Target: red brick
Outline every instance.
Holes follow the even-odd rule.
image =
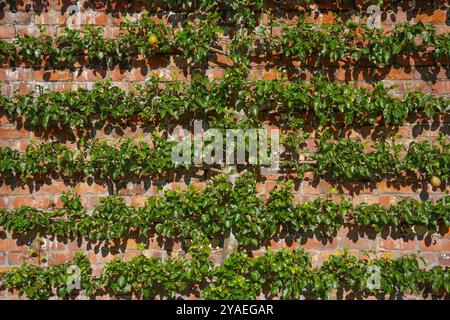
[[[442,22],[442,24],[446,23],[447,19],[447,15],[445,11],[437,10],[433,10],[431,14],[429,13],[431,12],[418,13],[415,17],[415,21],[419,22],[420,21],[424,23],[441,24]]]
[[[330,239],[318,240],[315,238],[308,238],[306,242],[304,243],[303,241],[299,243],[300,247],[306,250],[323,250],[328,249],[328,250],[337,248],[337,242],[339,242],[335,239]]]
[[[302,183],[302,185],[301,189],[304,194],[314,194],[312,195],[319,194],[329,194],[333,187],[329,182],[322,180],[317,183],[308,182],[306,181]]]
[[[432,93],[439,94],[449,94],[450,92],[450,81],[446,80],[441,80],[443,81],[437,81],[436,83],[432,84],[431,91],[432,89]]]
[[[93,249],[92,245],[89,244],[89,242],[80,238],[70,241],[69,240],[67,244],[69,252],[70,251],[79,252],[81,251]]]
[[[91,183],[81,182],[76,185],[75,189],[74,189],[76,193],[81,195],[84,194],[105,194],[105,196],[108,192],[108,188],[106,185],[102,185],[95,183]]]
[[[133,239],[129,238],[131,239],[126,239],[126,250],[134,250],[138,249],[138,241],[137,243],[135,239]]]
[[[389,196],[379,196],[378,199],[378,203],[382,205],[387,206],[391,203],[391,197]]]
[[[380,248],[390,250],[415,250],[416,248],[416,242],[415,240],[403,241],[402,239],[394,240],[391,238],[387,238],[389,239],[380,239]]]
[[[73,252],[49,252],[48,255],[48,264],[51,265],[57,265],[65,263],[73,260],[74,254]]]
[[[7,254],[8,264],[11,265],[20,265],[25,263],[28,264],[38,264],[39,262],[39,256],[32,256],[31,253],[27,252],[10,252]]]
[[[7,208],[8,206],[8,199],[7,197],[3,197],[1,198],[0,199],[0,208]]]
[[[12,200],[12,207],[17,208],[21,206],[28,206],[42,209],[49,208],[51,203],[50,199],[46,198],[36,198],[28,196],[26,197],[14,197]]]
[[[415,74],[413,70],[405,68],[397,68],[391,67],[393,68],[390,68],[388,73],[385,78],[385,79],[394,80],[409,80],[413,79]]]
[[[80,81],[91,82],[100,81],[105,79],[109,77],[111,72],[106,70],[100,70],[100,71],[88,69],[84,69],[75,72],[74,79],[76,81]]]
[[[34,37],[38,37],[40,34],[39,29],[36,27],[32,25],[30,26],[16,26],[16,31],[17,35],[25,36],[25,35]]]
[[[376,248],[376,241],[371,239],[363,238],[359,238],[355,241],[352,239],[343,239],[341,242],[341,246],[353,249],[366,250],[372,249]]]
[[[17,72],[17,77],[22,81],[32,81],[33,79],[34,70],[30,69],[18,69]]]
[[[2,24],[24,25],[30,24],[31,23],[33,19],[33,15],[32,13],[18,12],[14,13],[9,11],[6,11],[2,12],[3,17],[2,18]]]
[[[56,22],[55,12],[53,11],[49,12],[42,12],[34,16],[34,23],[40,25],[48,25],[55,24]]]
[[[39,195],[55,195],[60,194],[63,192],[67,192],[70,188],[71,187],[65,184],[61,181],[54,181],[50,184],[44,184],[36,187],[36,194]]]
[[[97,25],[106,25],[108,22],[108,15],[104,13],[97,13],[95,17],[94,18],[94,24]]]
[[[13,128],[0,128],[0,139],[14,139],[29,138],[30,134],[30,132],[23,128],[19,129]]]
[[[138,256],[142,255],[142,252],[138,250],[127,250],[124,255],[124,261],[129,261],[134,258]]]
[[[28,250],[28,246],[25,245],[21,243],[17,240],[9,238],[6,239],[0,238],[0,252],[9,251],[23,251]]]
[[[15,38],[16,31],[14,26],[10,26],[2,25],[2,27],[0,29],[0,39],[11,39]]]
[[[450,240],[446,239],[439,239],[425,238],[424,240],[420,240],[419,242],[419,246],[420,250],[425,251],[450,251]]]
[[[223,79],[225,75],[225,70],[220,68],[214,68],[212,69],[208,69],[206,73],[206,75],[210,81],[219,80],[219,79]]]
[[[94,251],[89,251],[87,254],[87,256],[89,260],[92,264],[104,264],[109,262],[113,260],[117,257],[119,257],[119,255],[115,255],[111,254],[108,252],[103,252],[99,251],[98,253],[92,252]]]
[[[111,75],[111,79],[114,81],[130,81],[131,79],[129,72],[126,70],[116,68],[112,70]]]
[[[14,186],[3,183],[3,184],[0,185],[0,193],[2,196],[15,195],[25,195],[29,194],[30,190],[28,186],[21,185],[19,186]]]
[[[100,12],[84,12],[84,10],[80,10],[78,14],[71,15],[67,12],[62,13],[57,13],[54,19],[56,24],[63,25],[70,25],[74,26],[85,25],[92,25],[105,26],[108,22],[108,18],[107,14]]]
[[[35,81],[71,81],[73,76],[71,72],[69,71],[64,71],[36,70],[34,73],[34,77]]]

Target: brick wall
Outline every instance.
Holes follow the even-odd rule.
[[[450,66],[445,62],[432,59],[421,60],[416,57],[401,57],[395,65],[378,68],[364,65],[354,66],[344,63],[315,66],[291,59],[265,57],[252,60],[250,78],[270,80],[279,77],[277,66],[284,65],[288,67],[290,77],[308,79],[317,71],[321,71],[329,80],[354,81],[356,86],[367,86],[370,82],[379,81],[398,86],[394,93],[399,96],[413,88],[417,91],[450,97]],[[189,80],[195,68],[174,56],[161,56],[136,61],[131,68],[106,70],[88,69],[81,65],[70,68],[58,70],[22,65],[12,66],[4,62],[0,67],[1,94],[10,94],[14,91],[27,92],[35,85],[43,85],[52,90],[67,90],[82,86],[89,88],[96,82],[111,78],[113,83],[129,90],[132,84],[142,82],[150,75],[160,75],[166,80]],[[266,244],[275,249],[283,247],[295,248],[302,247],[312,254],[314,263],[319,264],[337,249],[347,247],[356,255],[360,255],[362,250],[374,249],[382,256],[395,258],[414,252],[425,258],[432,265],[450,265],[450,232],[443,227],[439,234],[431,236],[416,234],[371,233],[348,226],[339,231],[336,237],[328,239],[304,237],[288,241],[282,240],[271,240]],[[62,263],[71,259],[76,251],[85,251],[98,273],[104,264],[117,256],[129,259],[141,253],[154,257],[177,255],[182,247],[177,243],[167,243],[163,245],[155,239],[151,239],[148,249],[139,251],[135,239],[123,239],[122,244],[112,243],[108,246],[89,243],[82,239],[49,239],[42,246],[37,239],[26,239],[0,230],[0,271],[26,263],[35,263],[43,266]],[[83,204],[92,209],[100,198],[109,194],[108,186],[101,181],[79,183],[73,186],[57,179],[50,181],[34,181],[25,185],[18,183],[1,183],[0,188],[0,207],[13,208],[25,205],[46,209],[54,203],[57,207],[61,205],[60,196],[62,192],[73,188],[82,196]],[[56,34],[68,18],[67,8],[70,2],[55,0],[49,0],[48,4],[40,6],[38,1],[27,0],[17,3],[17,12],[11,12],[9,6],[5,4],[0,13],[0,38],[10,40],[21,34],[38,35],[38,26],[44,26],[50,34]],[[396,183],[381,181],[370,183],[355,182],[340,185],[340,193],[352,198],[355,203],[366,202],[387,205],[396,202],[403,197],[437,200],[444,194],[446,188],[434,189],[422,181],[400,181]],[[447,1],[426,1],[418,0],[415,8],[406,1],[393,1],[392,10],[384,11],[381,21],[383,28],[390,29],[393,24],[408,21],[421,22],[434,25],[439,33],[448,33],[450,29],[450,8]],[[294,22],[299,12],[305,12],[318,22],[333,22],[333,13],[346,18],[356,19],[355,10],[365,6],[357,1],[350,1],[339,4],[334,1],[318,1],[318,12],[292,1],[267,1],[266,5],[278,8],[275,13]],[[118,32],[118,27],[126,14],[125,1],[100,2],[93,5],[88,1],[80,0],[81,10],[74,22],[75,28],[85,24],[95,24],[105,28],[105,36],[114,37]],[[142,205],[147,197],[157,194],[156,186],[166,186],[170,188],[183,188],[186,180],[162,177],[152,181],[129,182],[117,191],[129,205]],[[45,135],[42,131],[21,127],[2,116],[0,120],[0,145],[24,150],[31,140],[42,140]],[[399,141],[407,146],[413,140],[435,140],[440,132],[449,133],[448,122],[441,123],[441,127],[434,126],[431,121],[421,120],[405,124],[397,129],[400,135]],[[294,192],[299,201],[309,200],[328,193],[333,186],[330,182],[322,181],[314,184],[308,177],[296,186]],[[168,11],[163,7],[144,1],[132,1],[130,12],[134,16],[144,7],[158,20],[168,20]],[[210,61],[205,72],[211,80],[222,77],[228,60],[220,55],[216,61]],[[122,132],[96,132],[97,137],[117,138],[121,136],[136,137],[146,133],[141,127],[134,130],[127,128]],[[368,127],[361,130],[346,128],[349,137],[370,141],[374,128]],[[266,196],[280,176],[273,175],[259,185],[258,190]],[[202,185],[207,177],[200,172],[188,181]],[[49,134],[54,138],[66,141],[67,133],[59,131]],[[13,293],[0,292],[0,298],[16,298]],[[185,12],[173,12],[172,17],[183,19]],[[220,259],[221,248],[216,248],[213,259]],[[29,254],[31,249],[37,250],[42,260]],[[308,140],[308,147],[314,148],[314,138]],[[263,246],[255,254],[267,249]]]

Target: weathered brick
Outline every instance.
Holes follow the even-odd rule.
[[[445,11],[439,10],[435,10],[430,12],[418,13],[415,18],[416,21],[420,21],[424,23],[441,24],[446,23],[447,19],[447,14]]]
[[[315,238],[309,238],[305,241],[307,242],[301,241],[298,246],[306,250],[323,250],[327,249],[328,250],[332,249],[336,249],[338,241],[335,239],[323,239],[319,240]]]
[[[15,38],[16,31],[14,26],[12,25],[13,26],[2,25],[0,28],[0,39],[10,39]]]
[[[95,183],[79,182],[75,187],[75,192],[78,194],[107,194],[108,192],[108,187],[105,185],[98,184],[94,182]]]
[[[391,238],[384,239],[382,238],[381,237],[379,245],[381,249],[394,250],[415,250],[417,245],[415,240],[407,240],[399,239],[395,240]]]
[[[30,134],[30,132],[23,128],[19,129],[13,128],[0,128],[0,139],[14,139],[29,138]]]
[[[433,84],[431,88],[433,93],[438,94],[446,94],[450,93],[450,81],[448,80],[440,80]]]
[[[115,259],[117,255],[112,254],[109,252],[97,252],[89,251],[87,254],[87,256],[90,262],[94,264],[104,264],[109,262]]]
[[[68,71],[54,70],[35,70],[34,75],[34,80],[37,81],[71,81],[73,77],[72,72]]]
[[[38,198],[26,196],[24,197],[14,197],[12,200],[12,207],[17,208],[21,206],[27,206],[39,208],[44,209],[50,207],[51,201],[50,199],[46,198],[38,197]]]
[[[9,238],[3,239],[5,238],[0,238],[0,252],[15,251],[23,251],[28,250],[28,246],[25,244],[21,243],[17,240]]]
[[[376,248],[376,240],[365,238],[352,239],[344,238],[340,243],[342,247],[345,247],[353,249],[364,250],[368,250]]]
[[[48,255],[48,264],[51,265],[56,265],[65,263],[73,260],[74,254],[73,252],[49,252]]]
[[[30,189],[28,186],[24,185],[9,185],[5,183],[4,183],[0,185],[0,193],[2,196],[19,195],[27,195],[30,193]]]
[[[7,253],[8,264],[10,265],[14,265],[18,266],[24,264],[24,263],[29,264],[38,264],[40,259],[38,254],[34,255],[28,252],[11,252]]]
[[[61,181],[54,181],[50,184],[47,184],[47,183],[40,185],[36,187],[35,192],[38,195],[57,195],[62,193],[63,192],[67,192],[70,188],[70,186]]]
[[[85,69],[81,70],[76,71],[74,75],[74,80],[76,81],[89,82],[101,81],[109,77],[110,77],[110,71],[108,70],[97,70]]]
[[[446,239],[435,239],[428,237],[424,239],[419,241],[419,249],[423,251],[450,251],[450,242]]]
[[[32,13],[20,12],[16,12],[16,13],[9,11],[4,11],[2,14],[2,21],[1,19],[2,24],[11,25],[26,25],[31,23],[33,19],[33,15]]]

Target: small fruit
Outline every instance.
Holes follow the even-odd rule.
[[[156,35],[152,34],[151,34],[148,39],[149,44],[152,46],[156,46],[158,43],[158,39]]]
[[[431,181],[430,179],[431,185],[435,188],[437,188],[441,186],[441,182],[440,178],[436,176],[432,176]]]
[[[338,190],[334,187],[330,189],[330,193],[334,194],[338,193]]]

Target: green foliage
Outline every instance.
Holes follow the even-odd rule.
[[[149,15],[144,9],[139,20],[132,20],[128,18],[125,22],[121,23],[120,27],[122,31],[118,38],[117,62],[122,62],[131,61],[131,59],[136,58],[136,55],[151,56],[160,53],[167,53],[171,48],[170,39],[172,30],[168,26],[161,22],[157,23]],[[157,41],[155,44],[150,41],[150,36],[156,37]]]
[[[255,300],[262,292],[268,297],[281,297],[284,299],[297,299],[305,295],[314,288],[313,279],[311,275],[314,271],[311,261],[311,257],[302,250],[292,251],[281,250],[277,252],[268,251],[262,257],[252,258],[242,252],[233,254],[224,261],[223,265],[213,271],[213,275],[216,280],[209,284],[202,292],[202,298],[207,299],[250,299]]]
[[[40,268],[40,266],[24,264],[19,268],[10,271],[4,272],[0,274],[0,289],[13,288],[18,290],[19,295],[24,295],[30,299],[46,299],[55,296],[62,298],[68,298],[70,295],[77,294],[68,286],[70,273],[68,272],[70,266],[77,266],[80,271],[80,290],[85,290],[88,296],[93,294],[94,285],[91,281],[92,273],[92,269],[89,260],[83,254],[77,253],[73,261],[58,265],[55,265],[48,268]]]
[[[108,81],[95,84],[91,91],[83,88],[65,92],[49,92],[41,89],[37,92],[24,95],[0,96],[0,108],[12,119],[22,117],[32,125],[48,129],[53,126],[83,129],[111,122],[126,125],[135,117],[147,123],[177,120],[189,114],[208,119],[213,127],[224,128],[234,127],[238,124],[242,127],[260,124],[265,115],[274,113],[291,128],[298,128],[306,116],[312,115],[322,125],[341,123],[348,124],[375,124],[398,125],[404,123],[411,113],[421,113],[432,119],[437,113],[445,113],[449,111],[450,105],[448,98],[418,93],[408,93],[401,99],[390,96],[391,87],[384,86],[380,81],[371,88],[356,88],[351,85],[332,82],[319,78],[313,78],[310,82],[302,81],[273,80],[269,81],[246,81],[237,70],[229,70],[223,79],[216,82],[210,82],[207,77],[195,74],[191,82],[170,82],[160,88],[158,79],[150,77],[144,85],[137,85],[134,91],[125,91]],[[235,111],[244,111],[244,116],[236,123]]]
[[[315,22],[309,21],[304,17],[300,17],[294,26],[282,21],[277,24],[283,25],[282,34],[279,38],[274,37],[271,44],[274,50],[288,56],[294,56],[302,61],[314,57],[319,60],[339,61],[345,59],[352,59],[356,61],[367,60],[377,65],[391,64],[398,54],[411,54],[419,51],[420,46],[433,48],[434,55],[438,57],[443,56],[448,52],[448,35],[437,35],[434,26],[426,25],[421,22],[413,24],[408,22],[397,24],[387,33],[381,28],[370,28],[365,25],[359,25],[352,21],[343,22],[337,17],[335,23],[318,26]]]
[[[418,294],[427,287],[431,287],[434,280],[430,280],[429,271],[425,271],[419,268],[419,260],[413,256],[407,256],[394,260],[384,258],[380,259],[359,259],[345,252],[344,254],[330,256],[329,260],[325,261],[319,272],[319,275],[323,282],[332,288],[353,292],[365,292],[373,295],[384,294],[388,294],[393,295],[398,292]],[[371,274],[367,271],[371,267],[377,267],[380,271],[380,289],[368,287],[368,281]],[[438,287],[445,290],[443,284]],[[444,271],[439,266],[436,270]],[[435,276],[440,280],[441,274]],[[445,275],[448,271],[443,272]],[[439,288],[435,285],[435,289]]]
[[[430,270],[420,269],[416,256],[407,256],[393,260],[382,258],[357,259],[346,251],[333,255],[318,268],[312,266],[311,256],[301,249],[293,251],[281,250],[276,252],[268,251],[263,256],[251,257],[244,252],[234,253],[223,261],[223,265],[215,267],[209,259],[195,255],[203,251],[207,255],[210,249],[200,246],[192,258],[175,258],[163,260],[138,256],[126,262],[117,259],[107,263],[99,276],[92,276],[89,262],[85,256],[77,255],[74,262],[42,268],[31,265],[24,265],[19,268],[0,273],[0,289],[18,289],[20,295],[25,295],[31,299],[44,299],[56,296],[66,298],[78,295],[77,291],[69,291],[66,284],[68,265],[78,265],[81,270],[81,287],[89,297],[101,296],[104,292],[116,297],[129,299],[134,296],[141,298],[183,298],[190,294],[201,294],[202,299],[254,299],[260,296],[268,298],[299,299],[303,297],[327,299],[333,293],[340,290],[359,296],[378,295],[389,295],[396,297],[409,293],[441,296],[449,291],[449,267],[436,266]],[[369,266],[378,266],[381,277],[379,290],[369,286]],[[197,239],[197,244],[202,243],[201,239]]]
[[[382,177],[391,174],[397,177],[405,168],[405,162],[398,156],[402,149],[402,145],[392,145],[385,142],[377,142],[372,146],[375,150],[372,152],[365,151],[365,144],[358,140],[339,139],[337,142],[330,142],[325,139],[321,139],[319,143],[319,151],[312,154],[311,158],[317,161],[317,165],[315,169],[315,173],[320,176],[329,175],[334,179],[342,180],[349,179],[372,179]],[[409,163],[411,168],[415,167],[413,163]]]
[[[295,205],[290,183],[280,185],[271,192],[266,205],[257,194],[255,177],[249,175],[239,179],[233,184],[227,181],[225,176],[219,176],[202,191],[190,187],[184,192],[167,190],[161,196],[149,198],[146,206],[138,208],[127,206],[120,196],[110,196],[103,198],[90,214],[81,207],[81,198],[72,192],[64,194],[61,200],[64,205],[63,209],[44,211],[25,206],[13,210],[4,209],[0,210],[0,226],[6,230],[20,234],[34,233],[45,236],[62,236],[85,237],[95,242],[111,239],[118,239],[134,235],[146,236],[154,232],[166,238],[182,241],[189,246],[190,239],[196,239],[200,236],[211,240],[222,238],[232,232],[240,244],[258,247],[263,241],[273,237],[296,237],[301,233],[316,231],[325,236],[332,236],[346,223],[351,223],[361,227],[373,227],[378,233],[387,226],[410,232],[413,226],[425,226],[430,234],[436,232],[441,225],[450,226],[449,195],[445,196],[435,203],[428,201],[419,202],[413,199],[404,199],[395,204],[387,207],[377,204],[365,204],[353,205],[350,201],[343,198],[339,201],[321,198]]]
[[[83,179],[91,176],[110,181],[121,181],[133,178],[141,178],[175,171],[180,164],[173,163],[171,153],[176,141],[172,141],[161,135],[152,133],[152,145],[145,141],[122,138],[114,142],[103,140],[90,140],[80,144],[78,150],[71,150],[65,145],[55,142],[31,143],[23,154],[9,147],[0,147],[0,176],[1,180],[20,179],[26,181],[33,178],[57,175],[67,178]],[[406,157],[401,158],[402,145],[378,141],[372,147],[374,151],[365,151],[370,146],[358,140],[350,140],[342,138],[332,142],[326,133],[319,141],[317,151],[309,155],[309,159],[314,163],[300,164],[294,153],[286,156],[282,164],[287,168],[295,167],[300,178],[304,172],[313,172],[317,176],[340,182],[400,177],[404,173],[419,175],[423,174],[429,177],[437,175],[444,181],[448,180],[449,146],[444,135],[440,137],[437,146],[431,146],[429,142],[411,142]],[[259,215],[256,202],[255,209],[250,215]],[[186,169],[190,168],[190,164],[183,164]],[[248,199],[250,204],[254,200]]]
[[[434,175],[442,177],[443,181],[448,179],[449,150],[450,146],[444,134],[437,140],[438,146],[431,146],[429,142],[410,142],[406,157],[401,157],[400,153],[405,149],[399,144],[378,141],[372,145],[358,140],[352,140],[341,138],[336,141],[329,140],[329,136],[326,132],[318,142],[318,150],[310,155],[311,160],[316,161],[315,164],[306,164],[302,167],[297,163],[298,159],[294,158],[287,162],[302,170],[298,172],[314,171],[315,176],[328,178],[333,181],[378,180],[382,178],[398,177],[405,173],[424,174],[430,177]],[[371,151],[367,151],[370,147]]]
[[[220,36],[224,31],[218,26],[219,16],[214,13],[207,13],[205,18],[196,23],[188,21],[184,24],[182,30],[176,33],[175,41],[175,45],[181,48],[185,57],[186,56],[196,62],[206,61],[209,53],[210,53],[212,48],[216,47]]]
[[[243,62],[248,65],[248,54],[258,52],[272,53],[296,57],[303,61],[314,57],[318,59],[317,63],[324,59],[334,61],[345,59],[352,59],[357,62],[365,60],[377,65],[391,64],[397,55],[420,52],[423,46],[437,57],[449,57],[449,34],[437,35],[434,27],[420,22],[412,24],[408,22],[397,24],[388,33],[381,29],[371,29],[364,25],[359,25],[352,21],[343,22],[337,16],[334,24],[320,24],[306,20],[306,16],[300,16],[297,23],[293,26],[283,21],[272,21],[270,8],[265,12],[270,18],[270,25],[263,25],[260,20],[263,10],[263,1],[234,0],[221,2],[209,1],[202,1],[196,9],[198,14],[184,20],[182,30],[156,21],[144,10],[140,19],[133,21],[129,19],[120,25],[120,34],[114,39],[103,36],[103,28],[87,25],[81,30],[64,29],[56,37],[52,37],[42,30],[38,36],[20,35],[11,43],[0,40],[0,58],[9,59],[13,62],[23,61],[31,65],[39,65],[43,63],[52,67],[73,66],[84,53],[87,57],[87,64],[93,66],[103,65],[109,67],[116,65],[129,66],[137,56],[154,56],[161,53],[180,53],[194,64],[205,63],[211,54],[226,54],[236,63]],[[219,43],[225,30],[223,26],[231,23],[236,26],[237,32],[230,34],[226,50],[219,49]],[[281,36],[272,35],[272,28],[282,24]],[[230,13],[228,17],[223,17],[222,7]]]
[[[41,177],[47,177],[55,174],[67,178],[83,178],[91,175],[112,181],[122,180],[132,177],[140,177],[169,171],[175,169],[176,165],[172,161],[171,156],[172,148],[175,142],[154,134],[152,144],[140,140],[136,142],[131,139],[120,139],[114,142],[103,140],[92,140],[80,145],[78,150],[71,150],[65,145],[56,142],[44,143],[31,143],[22,154],[8,147],[0,148],[0,175],[2,179],[19,178],[25,180]]]
[[[180,258],[164,260],[146,258],[145,256],[138,256],[127,262],[117,259],[107,264],[106,265],[101,275],[96,281],[96,286],[107,288],[107,291],[118,296],[126,296],[134,294],[142,298],[167,297],[172,299],[185,292],[195,290],[194,286],[202,283],[209,274],[212,267],[212,261],[208,260],[209,250],[208,244],[204,242],[202,238],[197,237],[189,252],[192,256],[192,259]]]
[[[449,166],[450,162],[450,145],[446,142],[446,138],[443,134],[436,143],[432,144],[429,142],[412,142],[410,146],[406,157],[407,167],[408,169],[417,170],[426,173],[427,177],[429,178],[433,176],[439,176],[443,181],[448,179],[450,175],[450,170]]]

